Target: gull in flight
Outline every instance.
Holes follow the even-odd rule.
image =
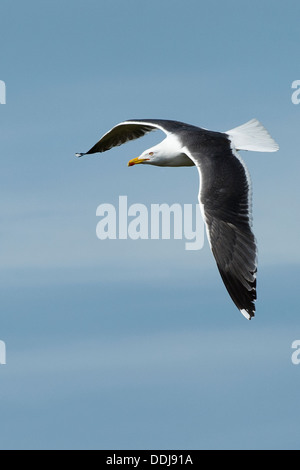
[[[249,173],[238,151],[243,150],[263,152],[275,152],[280,148],[259,121],[253,119],[247,123],[226,132],[216,132],[177,121],[152,119],[138,119],[123,122],[115,126],[100,139],[88,152],[75,154],[79,157],[99,152],[104,152],[130,141],[141,137],[154,130],[162,130],[167,137],[159,144],[143,152],[140,156],[129,161],[128,166],[143,164],[174,167],[183,166],[197,166],[200,178],[199,200],[201,212],[206,226],[208,240],[222,279],[232,300],[247,320],[255,316],[257,261],[257,249],[256,242],[252,229],[252,193]]]

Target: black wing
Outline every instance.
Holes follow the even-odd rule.
[[[167,134],[180,127],[181,123],[177,123],[176,121],[158,120],[152,119],[154,120],[135,120],[125,121],[117,125],[104,135],[88,152],[75,154],[79,157],[87,154],[91,154],[99,152],[104,152],[114,147],[119,146],[129,141],[137,139],[154,130],[161,130]]]
[[[247,319],[251,319],[255,314],[257,258],[257,252],[256,241],[251,228],[251,184],[249,175],[245,165],[239,157],[230,147],[230,142],[224,134],[215,135],[213,140],[207,139],[203,146],[200,153],[196,146],[192,144],[192,150],[186,153],[198,167],[201,181],[199,199],[202,207],[210,245],[223,281],[233,301]]]

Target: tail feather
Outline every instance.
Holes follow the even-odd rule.
[[[245,150],[263,152],[275,152],[279,149],[278,145],[261,123],[257,119],[252,119],[252,120],[240,126],[230,130],[226,132],[230,139],[233,145],[236,150]]]

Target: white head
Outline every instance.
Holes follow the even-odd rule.
[[[138,157],[133,159],[128,162],[128,166],[131,166],[142,163],[147,164],[159,166],[179,166],[194,165],[182,151],[182,147],[180,142],[178,138],[174,135],[168,135],[167,138],[157,145],[145,151]]]

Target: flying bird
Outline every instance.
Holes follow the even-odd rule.
[[[240,150],[264,152],[275,152],[280,148],[259,121],[255,119],[226,132],[216,132],[184,123],[171,120],[145,119],[123,121],[114,127],[101,138],[88,152],[75,154],[79,156],[108,151],[112,148],[141,137],[154,130],[162,130],[167,137],[159,144],[144,151],[140,156],[129,161],[128,166],[139,164],[174,167],[185,166],[197,166],[200,178],[199,200],[201,212],[205,223],[209,243],[222,279],[232,300],[246,319],[251,320],[255,315],[257,264],[257,245],[252,229],[252,193],[250,176],[246,166],[238,152]]]

